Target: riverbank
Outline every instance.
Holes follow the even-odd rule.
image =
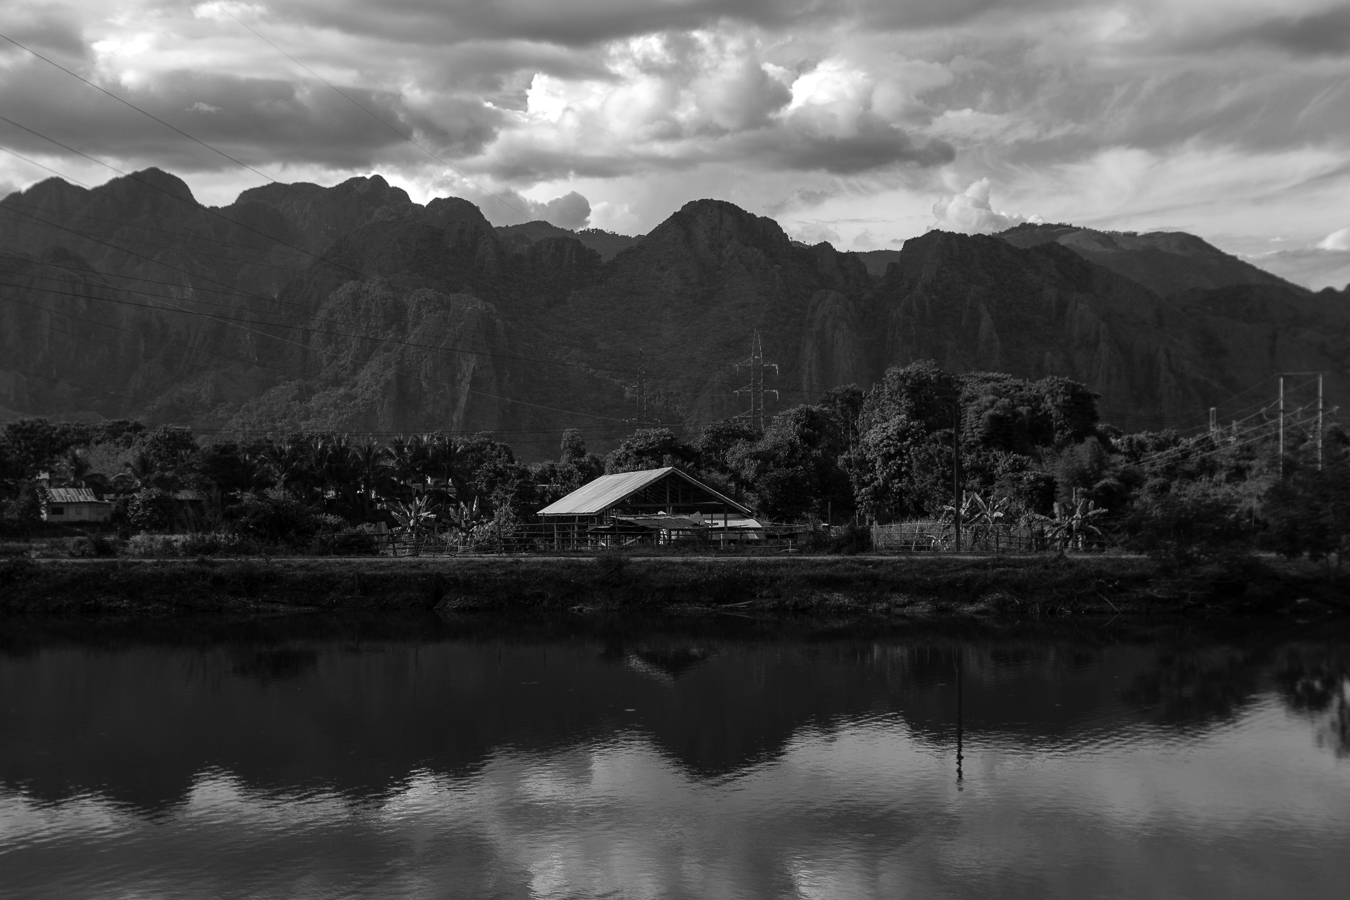
[[[398,559],[8,560],[0,564],[0,615],[155,617],[214,612],[270,614],[311,611],[437,611],[450,614],[527,611],[620,613],[630,611],[688,614],[742,613],[918,619],[954,617],[1004,617],[1034,619],[1073,616],[1345,616],[1350,610],[1345,581],[1331,582],[1320,567],[1271,559],[1252,560],[1235,567],[1167,577],[1148,558],[1121,556],[1020,557],[904,556],[874,557],[607,557],[521,557]]]

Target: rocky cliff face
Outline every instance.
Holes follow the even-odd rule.
[[[1119,236],[1057,226],[1027,226],[994,238],[932,233],[906,243],[879,277],[855,254],[792,243],[776,223],[717,200],[690,202],[656,229],[608,257],[563,229],[494,229],[471,203],[450,197],[421,206],[376,176],[329,187],[267,185],[218,210],[200,207],[180,179],[149,169],[89,191],[52,180],[0,201],[0,360],[0,408],[25,414],[135,416],[223,429],[281,431],[304,427],[370,431],[500,430],[530,456],[552,455],[561,429],[580,425],[599,447],[634,427],[640,369],[644,369],[649,418],[694,424],[739,413],[749,402],[733,392],[750,380],[743,361],[758,331],[782,410],[844,383],[872,384],[890,366],[930,358],[953,370],[991,369],[1029,378],[1062,374],[1101,392],[1104,417],[1125,428],[1155,427],[1206,414],[1207,408],[1281,370],[1327,371],[1327,405],[1350,400],[1350,298],[1339,292],[1312,293],[1281,282],[1186,235]]]
[[[1180,232],[1156,232],[1140,234],[1131,232],[1104,232],[1067,225],[1022,224],[997,236],[1018,247],[1027,248],[1054,242],[1069,248],[1088,260],[1125,276],[1163,297],[1185,290],[1210,289],[1239,285],[1262,285],[1301,291],[1298,287],[1216,248],[1196,236]]]

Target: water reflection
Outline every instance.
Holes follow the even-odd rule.
[[[1221,640],[1115,641],[1102,637],[793,636],[694,629],[571,631],[529,636],[420,626],[412,637],[343,629],[318,637],[256,630],[218,640],[152,641],[31,640],[0,660],[0,895],[9,896],[341,895],[612,896],[1339,896],[1350,866],[1326,850],[1350,838],[1347,644],[1336,641]]]

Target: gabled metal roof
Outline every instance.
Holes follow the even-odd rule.
[[[751,511],[674,467],[665,467],[657,469],[607,475],[598,478],[539,511],[540,516],[569,515],[597,515],[618,504],[632,494],[672,474],[707,492],[732,508],[740,511],[749,516]]]
[[[80,488],[61,487],[48,489],[48,502],[55,503],[94,503],[101,502],[92,490],[88,488]]]

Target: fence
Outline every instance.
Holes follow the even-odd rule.
[[[776,553],[793,551],[810,541],[821,529],[808,525],[772,525],[758,529],[723,533],[718,529],[656,531],[646,534],[628,534],[598,533],[584,536],[582,544],[560,539],[559,532],[550,524],[522,523],[502,526],[482,525],[467,532],[455,530],[439,532],[425,531],[414,534],[396,531],[374,535],[381,555],[403,557],[431,557],[467,554],[551,554],[561,552],[591,553],[609,550],[647,550],[661,548],[693,552]]]
[[[771,525],[753,532],[721,535],[714,530],[657,532],[645,535],[599,534],[588,536],[582,544],[558,544],[558,535],[549,524],[529,523],[504,526],[481,526],[469,532],[460,531],[409,533],[397,532],[375,535],[382,556],[429,557],[469,554],[552,554],[561,552],[590,553],[612,550],[645,550],[664,549],[701,553],[773,554],[796,551],[848,533],[848,528],[804,525]],[[1106,540],[1074,541],[1071,548],[1063,537],[1056,538],[1045,525],[965,524],[962,528],[961,551],[984,553],[1032,553],[1064,549],[1105,550]],[[949,552],[955,550],[955,533],[951,521],[925,520],[871,526],[871,551],[876,552]]]
[[[999,553],[1044,552],[1054,547],[1045,528],[1032,525],[992,524],[968,524],[962,526],[961,547],[963,551]],[[898,551],[951,551],[955,549],[955,531],[951,521],[925,520],[872,526],[872,549],[877,552]]]

